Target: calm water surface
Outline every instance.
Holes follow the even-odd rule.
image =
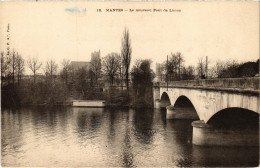
[[[257,147],[248,147],[244,148],[238,147],[201,147],[192,145],[192,133],[191,120],[166,120],[165,111],[146,110],[110,109],[88,108],[25,108],[13,110],[7,109],[2,109],[2,116],[1,127],[2,131],[1,140],[1,166],[91,166],[124,166],[128,167],[133,166],[202,166],[258,166],[259,160],[259,151]]]

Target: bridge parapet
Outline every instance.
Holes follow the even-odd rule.
[[[248,78],[228,78],[208,79],[192,80],[172,81],[168,82],[168,86],[171,87],[202,87],[207,88],[205,87],[214,88],[221,88],[240,89],[255,90],[259,90],[259,77],[250,77]],[[158,82],[153,84],[155,85],[153,86],[161,86],[165,87],[166,86],[166,82]]]

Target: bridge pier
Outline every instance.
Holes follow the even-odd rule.
[[[214,126],[204,123],[204,121],[198,120],[200,121],[196,121],[192,122],[193,130],[192,143],[196,145],[203,146],[259,146],[259,130],[248,130],[250,129],[240,130],[224,129],[214,128]]]
[[[157,98],[154,102],[154,108],[156,109],[160,109],[161,107],[159,98],[158,100]]]
[[[160,88],[158,87],[153,87],[153,94],[154,108],[156,109],[160,109]]]
[[[170,105],[166,107],[167,111],[166,109],[166,119],[199,119],[198,115],[197,115],[195,110],[191,108],[180,107],[174,108],[174,106],[172,105]]]

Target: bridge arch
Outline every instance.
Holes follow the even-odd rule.
[[[234,109],[238,109],[242,110],[242,109],[246,110],[260,114],[258,103],[259,103],[259,97],[255,96],[238,94],[230,93],[219,93],[215,94],[212,94],[216,96],[216,98],[214,101],[210,101],[208,102],[212,105],[209,105],[209,111],[205,111],[208,112],[203,114],[207,114],[204,118],[205,123],[208,123],[209,120],[220,112],[224,111],[225,112],[229,112],[226,110]]]
[[[165,108],[170,105],[175,108],[173,113],[174,113],[181,118],[198,119],[200,119],[199,114],[197,111],[197,109],[198,105],[194,104],[192,99],[191,99],[190,95],[181,93],[175,92],[171,90],[167,91],[166,92],[165,90],[160,93],[160,104],[161,108]],[[170,118],[171,114],[169,114],[168,119]]]
[[[259,105],[260,97],[254,94],[243,94],[235,92],[220,91],[216,90],[199,89],[176,87],[167,88],[163,87],[160,87],[159,90],[158,98],[162,101],[163,94],[167,94],[168,97],[171,103],[167,105],[174,105],[177,100],[180,96],[186,96],[192,103],[198,115],[200,120],[203,120],[206,124],[210,118],[220,111],[227,108],[242,108],[250,110],[256,112],[260,114]]]
[[[179,95],[173,104],[174,106],[179,107],[177,106],[182,107],[188,107],[186,106],[190,107],[190,106],[195,108],[193,104],[189,98],[190,97],[188,97],[184,95],[180,95],[180,97]]]
[[[213,125],[216,127],[225,127],[230,128],[228,127],[239,128],[253,128],[258,130],[259,128],[259,113],[256,112],[249,109],[238,107],[229,107],[216,112],[207,122],[207,124]]]
[[[163,92],[160,97],[160,104],[161,108],[165,108],[170,105],[171,105],[171,100],[169,96],[169,93],[165,92]]]
[[[193,130],[193,139],[192,137],[193,144],[207,146],[259,146],[259,115],[257,112],[243,108],[232,107],[228,107],[217,112],[208,120],[206,124],[201,121],[196,121],[192,122]]]
[[[178,97],[177,98],[173,104],[173,107],[177,109],[181,108],[185,110],[185,112],[186,112],[192,115],[193,117],[190,118],[199,118],[199,114],[198,114],[196,109],[194,105],[190,99],[190,98],[184,95],[181,95]]]

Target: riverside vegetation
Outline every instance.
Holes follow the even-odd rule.
[[[137,60],[130,70],[132,51],[131,42],[128,29],[125,28],[122,39],[121,49],[121,53],[112,52],[101,58],[100,50],[91,53],[90,67],[73,68],[71,61],[64,59],[59,70],[57,64],[54,59],[49,60],[44,64],[36,57],[25,60],[22,55],[15,51],[11,52],[1,52],[1,103],[3,107],[23,106],[28,105],[71,105],[71,101],[75,99],[92,100],[106,100],[107,106],[142,107],[153,107],[153,98],[152,87],[155,74],[151,68],[152,60],[147,59]],[[157,75],[166,77],[167,81],[203,79],[210,78],[227,78],[248,77],[257,76],[259,73],[259,59],[255,62],[237,63],[236,61],[218,62],[213,66],[210,69],[208,59],[199,58],[197,67],[191,66],[184,66],[185,59],[181,52],[169,54],[169,60],[165,61],[157,70]],[[29,69],[32,75],[25,75],[25,66]]]

